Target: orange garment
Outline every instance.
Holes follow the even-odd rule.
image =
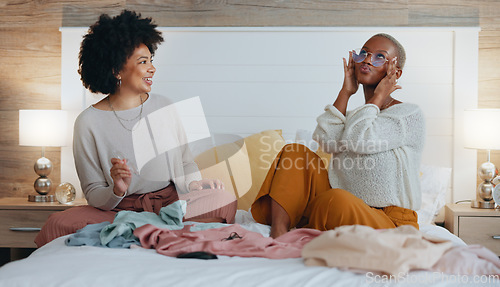
[[[284,146],[274,161],[251,208],[252,215],[257,222],[270,225],[272,221],[271,214],[271,198],[284,208],[290,218],[290,224],[289,228],[300,227],[312,228],[324,231],[343,225],[363,225],[372,227],[376,229],[394,228],[403,225],[411,225],[418,228],[417,215],[415,211],[395,206],[380,208],[371,207],[349,192],[342,189],[332,189],[329,182],[327,169],[319,156],[303,145],[297,144],[290,144]]]

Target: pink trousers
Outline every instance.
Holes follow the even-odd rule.
[[[209,218],[221,218],[228,223],[233,223],[235,216],[237,205],[237,201],[233,194],[220,189],[193,191],[187,194],[178,195],[173,183],[168,186],[161,190],[144,194],[127,196],[121,201],[115,209],[108,211],[102,210],[88,205],[80,206],[76,206],[63,211],[52,214],[48,219],[35,239],[36,246],[40,247],[58,237],[74,233],[87,225],[99,223],[106,221],[113,222],[116,213],[123,210],[129,210],[138,212],[145,211],[152,212],[159,214],[161,208],[170,204],[180,199],[187,201],[187,209],[185,217],[185,221]]]

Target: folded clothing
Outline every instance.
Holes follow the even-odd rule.
[[[303,247],[302,256],[306,265],[314,266],[344,267],[359,270],[374,271],[394,275],[404,274],[412,269],[430,269],[453,244],[448,241],[428,236],[418,230],[412,226],[406,225],[391,229],[383,229],[377,230],[367,226],[358,225],[340,226],[325,232]]]

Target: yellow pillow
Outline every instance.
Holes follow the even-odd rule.
[[[285,142],[281,134],[281,130],[267,130],[262,132],[251,135],[235,142],[217,146],[206,151],[197,156],[195,160],[199,167],[203,178],[217,178],[223,181],[226,191],[233,193],[238,199],[238,209],[248,210],[253,202],[262,184],[275,157],[285,144]]]

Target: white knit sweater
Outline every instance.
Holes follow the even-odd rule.
[[[181,119],[177,115],[175,108],[171,101],[164,97],[158,95],[150,94],[149,98],[143,104],[142,117],[138,117],[141,111],[141,107],[116,112],[100,110],[91,106],[82,112],[78,117],[75,123],[74,130],[73,150],[76,168],[84,195],[91,206],[106,210],[113,209],[124,198],[114,195],[113,190],[114,184],[110,174],[111,164],[110,159],[117,156],[116,151],[120,152],[136,170],[139,174],[133,174],[131,183],[125,195],[147,193],[161,189],[173,182],[180,193],[188,193],[188,184],[195,180],[200,180],[201,176],[191,153],[187,145],[187,140]],[[122,124],[133,130],[129,132]],[[121,124],[117,117],[122,118]]]
[[[373,207],[397,206],[414,210],[419,210],[421,203],[421,197],[419,177],[419,168],[425,137],[425,125],[423,113],[417,105],[406,103],[399,103],[381,111],[375,104],[365,104],[352,111],[347,112],[346,117],[332,105],[326,106],[325,112],[317,118],[318,125],[312,137],[318,142],[325,152],[333,154],[329,167],[329,179],[331,187],[345,189],[361,199],[367,204]]]

